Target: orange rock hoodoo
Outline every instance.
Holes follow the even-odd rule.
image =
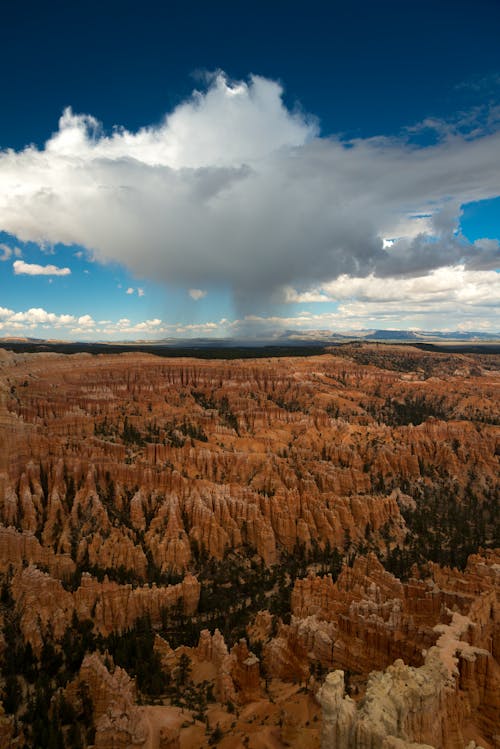
[[[0,522],[32,534],[61,561],[46,558],[44,566],[62,565],[56,576],[71,572],[67,554],[101,568],[122,567],[145,579],[148,553],[161,570],[183,570],[191,564],[193,544],[220,559],[226,550],[248,544],[269,564],[277,562],[280,547],[292,551],[297,544],[328,543],[333,547],[364,540],[366,535],[390,526],[393,538],[401,538],[405,528],[399,512],[400,496],[386,489],[424,478],[433,467],[444,466],[459,483],[473,470],[483,484],[496,474],[496,431],[487,422],[494,410],[494,378],[485,372],[480,380],[458,376],[408,381],[397,371],[383,371],[332,357],[250,362],[168,361],[145,355],[124,355],[117,357],[12,355],[1,361],[2,401],[2,464],[0,468]],[[423,393],[431,404],[449,401],[450,420],[428,420],[418,426],[392,427],[370,416],[388,400],[396,403]],[[8,552],[12,565],[27,557],[20,546],[18,553]],[[480,410],[480,433],[466,418]]]
[[[145,354],[110,356],[0,353],[0,572],[2,585],[0,663],[3,668],[7,646],[26,656],[30,644],[37,676],[49,642],[57,657],[71,627],[89,622],[95,642],[127,633],[141,620],[153,629],[154,650],[171,682],[161,704],[147,706],[135,680],[105,652],[85,652],[63,688],[52,676],[51,716],[62,693],[78,714],[83,683],[91,696],[96,747],[208,747],[221,722],[227,749],[264,746],[320,749],[340,748],[403,749],[420,744],[445,749],[462,749],[472,742],[491,749],[498,743],[500,620],[498,601],[500,557],[493,547],[473,554],[461,573],[444,534],[462,522],[468,551],[494,543],[499,491],[498,376],[495,357],[424,353],[410,347],[347,346],[318,357],[225,361],[159,358]],[[7,677],[0,678],[0,698],[16,715],[0,712],[0,747],[24,745],[21,724],[28,700],[34,701],[33,672],[17,681],[19,705],[6,693]],[[204,705],[204,720],[175,688],[181,654],[210,681],[217,706]],[[439,559],[441,538],[451,566],[423,562],[418,555],[427,524],[436,539],[432,559]],[[384,568],[411,551],[420,563],[398,579]],[[177,687],[200,702],[207,701],[202,678]],[[438,530],[435,516],[410,524],[422,501],[444,517]],[[184,626],[191,645],[170,646]],[[207,611],[207,602],[230,601],[226,611]],[[225,628],[224,616],[240,617],[233,631]],[[231,590],[218,589],[220,569],[230,570],[222,582]],[[276,575],[268,588],[258,589],[267,573]],[[342,571],[329,576],[335,554]]]

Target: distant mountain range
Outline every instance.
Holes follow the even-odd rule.
[[[490,333],[471,331],[467,332],[457,331],[448,332],[438,331],[395,330],[377,329],[375,330],[363,330],[341,333],[325,330],[313,330],[301,332],[293,331],[286,331],[273,341],[282,340],[290,343],[295,340],[302,342],[306,341],[323,342],[329,341],[336,342],[345,342],[354,340],[377,341],[388,341],[441,342],[446,341],[483,342],[500,340],[500,332]]]
[[[475,331],[434,331],[378,329],[339,333],[329,330],[317,330],[299,331],[295,330],[277,331],[268,331],[264,336],[257,338],[175,338],[102,341],[65,341],[58,339],[41,339],[29,337],[11,336],[0,338],[0,345],[5,348],[10,344],[17,346],[24,344],[38,347],[80,344],[106,346],[144,346],[188,348],[218,348],[276,346],[313,346],[344,343],[351,341],[426,343],[477,343],[500,342],[500,332],[490,333]]]
[[[500,338],[500,333],[468,332],[455,331],[451,332],[429,331],[406,331],[376,330],[364,336],[364,340],[401,340],[426,341],[430,342],[434,340],[439,341],[447,340],[454,341],[498,341]]]

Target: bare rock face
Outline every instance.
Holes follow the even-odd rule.
[[[318,662],[326,668],[330,668],[335,658],[335,643],[337,635],[337,630],[334,623],[320,619],[316,616],[309,616],[305,618],[293,617],[290,626],[290,631],[293,632],[297,640],[306,651],[310,660]]]
[[[83,684],[94,706],[96,748],[207,746],[219,719],[226,735],[220,745],[245,746],[255,728],[255,746],[319,747],[320,720],[313,696],[327,671],[332,671],[318,695],[323,707],[323,746],[368,749],[462,749],[472,741],[491,749],[498,734],[500,633],[498,600],[500,556],[493,548],[473,555],[462,573],[468,550],[492,545],[498,513],[498,376],[487,357],[423,353],[410,347],[343,346],[328,356],[229,362],[159,358],[143,354],[80,356],[0,354],[0,668],[5,667],[7,647],[15,647],[26,673],[18,678],[23,710],[43,690],[64,690],[75,706]],[[155,683],[168,705],[139,706],[134,682],[104,654],[82,652],[91,621],[92,640],[129,631],[140,618],[148,623],[148,649],[154,637]],[[23,744],[19,720],[0,714],[0,747]],[[175,672],[181,652],[192,658],[193,680],[168,686],[167,671]],[[64,664],[48,683],[39,670],[47,642]],[[65,634],[75,627],[78,659],[64,658]],[[217,625],[225,632],[202,630],[197,647],[191,647],[202,627]],[[405,581],[384,570],[379,558]],[[208,704],[212,687],[219,705]]]
[[[265,610],[260,610],[255,616],[249,626],[247,626],[247,633],[251,642],[266,642],[271,636],[273,625],[273,617],[269,611]]]
[[[220,631],[217,628],[212,636],[208,630],[201,631],[199,642],[194,654],[198,661],[207,661],[215,665],[215,695],[219,701],[225,703],[229,702],[244,704],[258,698],[260,694],[260,661],[249,649],[245,639],[234,645],[230,652]]]
[[[155,625],[161,624],[163,610],[179,606],[188,615],[194,614],[198,605],[200,586],[196,578],[188,575],[177,585],[160,588],[154,585],[134,588],[105,580],[101,583],[87,574],[83,575],[80,587],[73,593],[65,590],[60,582],[31,565],[16,574],[12,582],[12,591],[17,611],[20,616],[20,624],[25,640],[30,643],[35,653],[40,653],[45,637],[49,632],[56,641],[60,641],[75,615],[81,620],[91,620],[97,632],[105,636],[113,632],[122,632],[131,628],[138,619],[147,615]]]
[[[340,670],[329,673],[322,688],[318,692],[317,697],[323,710],[322,749],[351,749],[353,729],[356,713],[356,705],[350,697],[345,697],[344,684],[344,672]]]
[[[442,653],[438,647],[430,650],[425,665],[419,668],[408,667],[399,659],[383,673],[374,672],[368,682],[366,695],[358,708],[350,697],[344,697],[344,673],[340,671],[331,672],[317,695],[324,711],[322,749],[342,747],[353,749],[418,746],[447,747],[465,746],[466,742],[461,730],[461,725],[470,713],[470,705],[464,700],[456,699],[456,685],[443,660],[449,658],[450,652]],[[468,657],[485,656],[483,651]]]
[[[237,362],[167,360],[145,355],[128,354],[118,357],[79,357],[50,356],[12,355],[0,362],[2,458],[0,469],[0,524],[35,534],[40,544],[58,554],[71,554],[74,561],[103,569],[123,569],[144,581],[149,558],[160,572],[188,570],[195,548],[221,560],[226,550],[250,545],[269,566],[279,560],[280,548],[292,552],[297,545],[343,547],[389,531],[394,543],[404,538],[405,525],[400,513],[413,499],[401,488],[443,465],[461,483],[471,469],[482,476],[483,487],[496,473],[494,428],[488,422],[494,411],[496,380],[486,370],[475,378],[466,378],[459,366],[447,372],[447,363],[432,366],[448,380],[417,378],[419,390],[397,370],[382,370],[338,357]],[[444,399],[451,418],[420,420],[420,413],[444,412]],[[474,413],[482,418],[481,436],[467,418]]]
[[[322,618],[330,618],[335,611],[340,611],[345,600],[373,600],[375,604],[398,598],[402,598],[404,589],[400,581],[385,570],[382,565],[374,554],[370,554],[365,557],[361,556],[356,558],[352,567],[344,565],[336,583],[332,582],[331,576],[320,578],[312,575],[304,580],[298,580],[292,593],[292,611],[299,617],[315,614]]]
[[[10,568],[16,569],[26,564],[33,564],[43,568],[47,568],[53,576],[62,579],[67,579],[75,572],[76,566],[69,554],[58,554],[50,547],[42,546],[38,540],[31,531],[18,532],[15,528],[0,526],[0,571],[5,572]]]
[[[78,681],[67,688],[67,695],[72,702],[78,701],[78,691],[82,684],[86,686],[93,706],[95,727],[95,749],[127,749],[144,746],[148,735],[148,726],[141,709],[136,705],[136,696],[134,683],[123,669],[115,666],[112,674],[96,653],[85,657],[80,670]]]
[[[218,700],[223,703],[232,702],[237,702],[236,687],[232,675],[233,659],[229,654],[228,648],[222,635],[217,628],[212,636],[208,630],[202,630],[196,651],[196,655],[199,661],[207,661],[212,663],[215,667],[216,672],[215,685],[215,694]]]
[[[131,570],[136,577],[142,580],[146,579],[147,560],[143,550],[134,543],[127,534],[117,528],[111,528],[108,534],[104,539],[99,532],[92,536],[89,542],[81,545],[80,554],[87,554],[91,566],[110,570],[122,568],[126,571]]]
[[[273,638],[265,645],[263,654],[266,672],[286,681],[299,682],[306,682],[309,676],[309,665],[306,647],[300,640],[297,631],[291,626],[281,624],[278,630],[277,636]]]
[[[12,581],[11,587],[17,613],[20,617],[20,627],[26,642],[30,644],[36,654],[40,655],[45,637],[50,632],[56,641],[61,639],[71,622],[74,610],[73,595],[65,590],[59,581],[44,573],[34,566],[30,566],[16,574]]]
[[[296,581],[291,598],[295,629],[301,632],[301,638],[317,659],[329,666],[336,665],[357,672],[383,668],[391,661],[399,658],[413,665],[423,664],[422,651],[430,648],[438,639],[436,626],[440,621],[449,622],[448,608],[469,615],[475,623],[470,635],[473,644],[497,654],[498,625],[495,619],[498,614],[497,590],[498,586],[498,552],[490,551],[483,556],[472,556],[465,573],[429,564],[429,577],[425,579],[412,579],[404,584],[387,572],[373,554],[356,558],[352,568],[344,566],[336,583],[330,576],[320,577],[313,575]],[[315,644],[314,633],[320,631],[326,632],[325,623],[329,623],[328,638],[335,643],[328,661],[328,648],[321,649],[323,638]]]
[[[115,631],[123,632],[133,626],[134,622],[145,615],[149,616],[153,625],[160,625],[163,610],[179,606],[186,615],[192,615],[196,611],[199,598],[200,586],[196,578],[187,574],[180,584],[165,587],[149,586],[132,587],[105,580],[101,584],[88,575],[83,575],[81,585],[75,592],[74,597],[77,614],[82,619],[93,619],[95,626],[103,635]]]
[[[445,749],[456,749],[467,745],[467,731],[475,725],[475,735],[494,736],[498,729],[498,716],[500,712],[500,668],[496,658],[498,652],[491,647],[499,628],[498,579],[499,570],[498,556],[490,552],[486,558],[472,557],[469,568],[464,574],[432,568],[442,583],[446,578],[448,590],[442,592],[446,600],[454,599],[455,612],[445,607],[445,621],[433,626],[436,644],[429,649],[421,667],[407,666],[400,658],[382,672],[373,672],[368,679],[365,696],[358,705],[344,695],[344,676],[342,670],[330,673],[318,694],[324,715],[322,748],[347,747],[354,749],[391,747],[422,744]],[[458,602],[468,614],[458,613]],[[472,587],[477,597],[469,596]]]
[[[330,576],[318,577],[313,575],[297,581],[292,592],[292,612],[297,619],[310,622],[306,628],[302,623],[302,639],[306,636],[308,647],[319,661],[330,667],[334,664],[354,671],[367,673],[376,668],[383,668],[389,660],[401,658],[412,663],[422,663],[421,649],[430,647],[436,640],[432,627],[438,621],[444,602],[434,587],[419,581],[403,584],[384,569],[375,556],[371,554],[366,557],[357,557],[352,568],[344,566],[336,583]],[[311,634],[306,635],[306,630],[324,633],[315,641]],[[330,622],[330,627],[327,634],[320,622]]]
[[[245,639],[241,639],[239,643],[235,644],[231,650],[232,663],[231,674],[234,683],[237,690],[239,701],[244,703],[254,700],[260,696],[260,662],[258,657],[249,650],[247,643]]]
[[[14,720],[12,716],[6,715],[2,704],[0,701],[0,749],[10,749],[21,745],[20,739],[16,739],[14,735]]]

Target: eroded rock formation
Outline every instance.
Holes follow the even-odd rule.
[[[425,581],[427,590],[440,605],[428,609],[415,607],[421,614],[418,628],[401,630],[401,621],[385,620],[386,637],[370,638],[374,623],[379,631],[384,624],[376,608],[369,605],[381,592],[372,585],[365,585],[366,605],[361,607],[366,617],[365,660],[359,659],[357,668],[362,670],[371,648],[376,647],[375,661],[380,659],[382,642],[389,661],[393,654],[387,644],[390,637],[396,642],[401,642],[403,633],[408,641],[421,642],[423,617],[427,620],[427,631],[431,626],[435,644],[428,650],[422,650],[423,665],[407,665],[399,658],[383,672],[375,671],[369,677],[364,697],[359,705],[344,695],[344,672],[339,670],[329,674],[318,696],[324,711],[323,749],[346,746],[355,749],[393,746],[393,739],[449,749],[465,746],[472,736],[483,738],[485,745],[497,735],[500,706],[500,670],[496,645],[500,622],[498,594],[500,587],[500,556],[491,552],[483,557],[472,557],[464,574],[430,565],[433,577]],[[357,651],[356,632],[360,633],[359,610],[360,585],[352,583],[356,577],[354,568],[350,575],[353,595],[349,609],[344,615],[330,606],[330,620],[342,623],[342,647],[335,650],[333,661],[339,665],[345,657],[346,649]],[[405,595],[418,588],[414,581],[400,590],[401,611],[405,612]],[[318,588],[314,580],[308,579],[299,586],[303,606],[306,588]],[[352,617],[358,625],[351,642],[344,633],[354,631],[344,623]],[[339,587],[348,593],[346,578]],[[373,563],[368,561],[363,567],[372,567]]]
[[[131,747],[143,747],[148,736],[148,727],[141,710],[136,703],[137,697],[134,684],[126,672],[117,666],[110,672],[99,656],[92,654],[84,658],[77,681],[69,686],[66,691],[70,701],[77,704],[81,699],[81,688],[86,686],[93,708],[93,716],[95,727],[95,749],[131,749]]]
[[[227,550],[249,545],[270,565],[278,560],[280,548],[292,552],[297,545],[329,544],[331,548],[363,542],[368,534],[389,533],[394,542],[404,540],[405,526],[399,509],[406,495],[400,489],[428,479],[434,469],[444,466],[451,479],[463,485],[471,471],[482,478],[476,482],[481,491],[490,490],[496,473],[496,432],[491,423],[497,382],[493,374],[478,367],[476,377],[463,376],[464,356],[450,362],[437,356],[437,371],[447,375],[446,385],[437,377],[408,379],[407,372],[384,370],[335,357],[250,362],[168,361],[145,355],[106,357],[6,354],[0,364],[3,398],[3,472],[0,477],[0,519],[4,526],[35,534],[42,546],[78,562],[105,569],[123,569],[143,580],[147,575],[147,558],[162,572],[190,568],[194,547],[220,559]]]
[[[410,347],[348,346],[322,357],[236,361],[168,360],[142,354],[99,356],[20,355],[0,352],[0,666],[0,695],[11,712],[0,716],[0,745],[30,744],[39,716],[48,714],[59,732],[57,741],[69,744],[68,713],[57,702],[64,692],[80,723],[82,684],[91,697],[96,747],[208,747],[224,735],[232,748],[246,745],[318,749],[322,729],[324,746],[397,749],[427,745],[444,749],[462,749],[472,742],[493,749],[498,735],[499,557],[493,547],[498,541],[498,369],[495,357],[424,353]],[[314,694],[319,690],[324,716],[323,728]],[[152,676],[138,657],[149,652]],[[68,643],[78,652],[68,658]]]
[[[194,614],[198,603],[200,588],[197,579],[187,574],[180,584],[168,587],[144,586],[134,588],[130,585],[123,586],[107,580],[101,583],[87,574],[83,574],[81,584],[74,593],[65,590],[60,582],[33,566],[24,569],[13,578],[11,586],[16,611],[19,615],[21,628],[25,641],[30,643],[35,653],[40,653],[44,641],[49,633],[57,641],[61,640],[65,632],[71,625],[75,615],[80,621],[91,621],[95,631],[105,636],[113,632],[123,632],[131,628],[138,619],[147,616],[153,625],[160,626],[164,611],[177,607],[187,616]]]

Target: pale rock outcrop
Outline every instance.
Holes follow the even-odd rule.
[[[338,670],[328,674],[324,684],[317,694],[317,698],[323,710],[322,741],[322,749],[352,749],[352,732],[356,714],[356,706],[352,699],[344,696],[344,671]]]
[[[322,749],[385,749],[389,747],[422,745],[445,749],[457,749],[465,746],[466,742],[463,733],[464,724],[478,705],[475,691],[471,692],[462,678],[463,664],[474,664],[479,682],[482,683],[482,707],[489,706],[498,709],[498,666],[488,652],[474,647],[465,640],[471,621],[455,612],[450,625],[441,625],[437,628],[440,635],[436,646],[428,652],[424,665],[418,668],[411,667],[398,660],[384,672],[373,672],[369,678],[364,699],[357,706],[350,697],[344,697],[344,675],[342,671],[331,672],[317,695],[323,710],[323,726]],[[480,664],[486,659],[486,668]]]

